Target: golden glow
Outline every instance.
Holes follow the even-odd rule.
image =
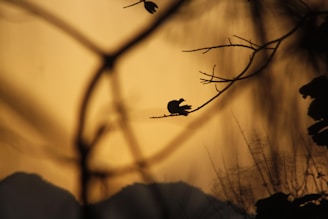
[[[113,74],[117,77],[121,94],[119,102],[125,105],[129,117],[128,121],[144,158],[149,157],[152,163],[151,171],[156,181],[187,181],[210,193],[217,176],[210,159],[215,160],[215,167],[226,176],[228,168],[249,167],[255,169],[255,164],[243,135],[254,145],[253,135],[271,141],[263,147],[269,159],[274,159],[273,152],[290,153],[294,144],[312,144],[305,130],[311,121],[306,115],[308,103],[298,92],[298,88],[308,81],[314,73],[293,59],[277,57],[277,61],[264,75],[252,80],[242,82],[204,108],[186,117],[175,117],[160,119],[150,119],[149,117],[167,114],[166,105],[169,100],[183,98],[195,108],[216,94],[215,86],[200,84],[200,71],[211,73],[214,64],[221,76],[232,77],[241,71],[249,59],[248,51],[242,48],[213,50],[204,55],[200,52],[184,54],[183,50],[228,43],[228,38],[235,43],[239,41],[231,35],[237,35],[253,42],[259,41],[247,3],[233,3],[229,0],[214,4],[204,12],[189,19],[182,16],[171,20],[147,40],[143,42],[120,59],[112,73],[103,77],[90,106],[85,136],[92,139],[100,124],[108,123],[109,130],[92,154],[90,164],[93,169],[112,169],[124,167],[134,161],[127,139],[120,127],[120,112],[113,101],[117,101],[112,90]],[[73,144],[80,102],[87,83],[99,65],[100,58],[62,31],[29,12],[15,8],[4,2],[0,2],[0,33],[0,59],[0,127],[1,131],[0,158],[4,164],[0,168],[1,178],[17,171],[35,172],[52,182],[71,191],[74,195],[78,196],[77,156]],[[101,48],[107,51],[116,49],[157,16],[145,12],[142,6],[122,9],[128,2],[103,0],[95,2],[67,1],[36,1],[31,1],[50,11],[89,38]],[[106,192],[111,195],[127,184],[144,180],[133,170],[131,173],[108,180]],[[274,13],[267,15],[269,33],[268,40],[290,29],[290,23],[273,24]],[[100,180],[93,184],[96,189],[91,195],[93,201],[103,198]],[[267,191],[254,191],[258,199],[268,195]],[[251,187],[255,188],[260,181],[255,179]],[[268,95],[266,99],[258,93],[260,90]],[[162,0],[157,2],[163,8],[166,1]],[[307,152],[298,152],[304,159]],[[321,149],[310,149],[327,153]]]

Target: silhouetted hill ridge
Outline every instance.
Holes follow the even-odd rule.
[[[30,174],[18,172],[9,176],[0,182],[0,219],[17,219],[22,218],[26,219],[30,218],[37,219],[60,219],[69,219],[78,218],[79,210],[79,205],[75,198],[67,191],[55,186],[50,183],[45,181],[39,176],[35,174]]]
[[[125,187],[120,192],[109,198],[89,206],[92,212],[93,218],[102,219],[161,219],[165,215],[165,219],[176,218],[203,219],[242,219],[246,217],[236,207],[224,202],[204,193],[199,189],[182,182],[174,183],[155,183],[147,185],[138,183]],[[74,196],[67,191],[47,182],[37,175],[27,173],[17,172],[0,181],[0,219],[76,219],[80,218],[80,206]]]
[[[161,218],[163,210],[166,211],[166,216],[169,218],[177,218],[200,219],[198,218],[215,219],[219,218],[226,219],[240,219],[244,218],[243,212],[235,206],[219,200],[212,196],[203,193],[200,189],[191,186],[183,182],[176,182],[172,183],[155,183],[147,185],[138,183],[125,187],[117,194],[108,199],[94,205],[93,208],[97,215],[101,218],[108,214],[112,218]],[[162,202],[166,207],[162,208]]]

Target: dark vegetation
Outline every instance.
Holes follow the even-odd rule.
[[[328,81],[327,76],[323,75],[313,79],[311,82],[305,85],[300,88],[300,92],[305,99],[308,95],[313,99],[309,107],[308,111],[308,115],[314,119],[315,123],[308,128],[308,134],[312,136],[313,140],[316,144],[320,146],[324,146],[328,147],[328,89]],[[328,29],[327,31],[327,38],[328,36]]]
[[[164,218],[163,212],[165,212],[165,218],[186,218],[195,219],[202,218],[213,219],[218,218],[227,219],[232,218],[239,219],[243,218],[246,214],[232,204],[221,201],[209,195],[204,194],[202,191],[183,182],[178,182],[174,183],[153,183],[148,185],[136,183],[125,188],[117,194],[111,197],[90,205],[89,208],[93,218],[105,219],[109,218],[122,219],[132,219],[139,218],[145,219]],[[77,200],[67,191],[57,187],[45,181],[37,175],[18,172],[9,176],[0,182],[0,212],[1,218],[10,219],[26,218],[41,219],[47,218],[52,219],[80,219],[81,207]],[[163,205],[158,205],[157,199],[154,199],[153,193],[159,193],[162,199]]]
[[[256,219],[273,219],[278,218],[285,219],[292,218],[309,219],[314,218],[321,219],[328,218],[328,195],[323,188],[321,193],[315,193],[309,194],[299,197],[294,197],[290,194],[286,194],[279,192],[276,193],[267,198],[256,201]],[[315,120],[315,123],[308,128],[308,134],[312,136],[313,141],[319,146],[328,147],[328,131],[327,127],[328,115],[328,81],[327,76],[323,75],[315,78],[307,84],[301,87],[299,91],[305,99],[308,95],[313,99],[308,110],[308,115]],[[320,178],[324,181],[324,186],[328,187],[328,181],[325,177],[325,174],[319,171],[317,174],[316,178]]]
[[[308,219],[312,218],[323,219],[328,217],[328,212],[327,210],[328,206],[328,202],[326,199],[326,197],[320,194],[314,194],[306,195],[300,198],[295,199],[292,201],[288,199],[289,195],[282,193],[276,193],[268,198],[260,200],[256,203],[257,211],[256,219],[272,219],[276,218],[285,219],[291,218]]]

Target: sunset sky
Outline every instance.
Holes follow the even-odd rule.
[[[212,50],[207,53],[181,51],[230,43],[248,43],[232,36],[237,35],[255,43],[260,39],[251,12],[249,1],[196,1],[188,7],[183,7],[181,12],[159,28],[155,33],[122,56],[117,62],[113,71],[103,76],[91,101],[84,138],[91,140],[101,124],[108,124],[109,130],[95,149],[89,162],[92,168],[113,169],[130,164],[134,159],[118,121],[120,113],[115,102],[123,103],[128,113],[128,122],[144,157],[153,157],[163,153],[165,157],[155,158],[150,170],[156,181],[186,181],[210,193],[217,178],[211,162],[213,158],[216,168],[224,171],[225,167],[247,166],[254,167],[243,133],[251,143],[255,135],[270,142],[277,150],[290,152],[292,143],[299,143],[301,135],[303,143],[311,145],[311,138],[307,136],[307,128],[313,121],[306,115],[309,101],[302,98],[297,90],[316,74],[304,63],[300,62],[299,56],[289,57],[284,46],[289,45],[292,40],[284,42],[266,74],[270,75],[239,82],[221,96],[203,108],[187,116],[153,119],[149,117],[168,114],[166,107],[168,100],[183,98],[195,109],[217,93],[214,84],[202,85],[200,71],[211,74],[215,64],[215,73],[223,77],[236,77],[248,63],[250,51],[243,48],[229,48]],[[67,189],[78,197],[78,186],[77,156],[74,144],[79,108],[86,86],[100,64],[101,58],[68,34],[38,16],[2,0],[0,4],[0,158],[0,178],[18,171],[38,173],[50,182]],[[107,0],[90,1],[70,0],[31,0],[30,2],[51,13],[74,28],[104,51],[109,52],[115,51],[158,17],[172,1],[156,0],[159,8],[156,14],[149,14],[141,4],[128,8],[122,8],[135,2],[130,0],[113,1]],[[288,31],[293,25],[292,21],[286,20],[279,8],[271,7],[265,15],[267,39],[271,40]],[[108,194],[113,194],[125,185],[143,181],[136,171],[113,179],[108,180]],[[262,95],[257,94],[260,85],[268,94],[267,99],[260,100]],[[98,190],[91,195],[92,201],[102,198]],[[113,92],[113,79],[120,91],[119,95]],[[282,17],[275,20],[278,13]],[[291,72],[287,76],[283,71]]]

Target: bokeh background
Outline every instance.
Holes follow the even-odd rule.
[[[295,26],[307,9],[300,1],[293,0],[283,1],[236,1],[194,0],[187,4],[150,36],[120,58],[112,71],[103,76],[90,103],[84,136],[92,140],[101,124],[107,124],[108,130],[94,150],[89,160],[91,170],[112,170],[131,165],[135,160],[119,122],[121,114],[117,107],[118,101],[123,104],[128,113],[126,118],[144,158],[149,158],[151,163],[150,171],[155,182],[185,181],[225,200],[231,200],[250,210],[257,199],[265,197],[278,191],[290,192],[297,195],[328,190],[325,181],[315,176],[328,170],[327,148],[315,146],[307,133],[307,127],[314,122],[306,114],[310,100],[302,98],[297,90],[317,75],[326,74],[326,56],[314,52],[304,45],[302,39],[310,33],[307,28],[302,28],[292,36],[284,40],[269,66],[259,75],[236,83],[218,98],[203,108],[187,116],[155,119],[149,117],[167,114],[166,105],[169,100],[183,98],[196,109],[218,92],[213,84],[202,85],[200,78],[204,77],[200,71],[211,74],[214,66],[216,75],[232,78],[239,74],[248,62],[250,52],[244,48],[234,47],[212,50],[206,53],[182,51],[230,43],[248,43],[232,35],[238,36],[260,45],[283,35]],[[78,198],[79,190],[79,173],[78,156],[74,143],[81,100],[89,81],[101,62],[101,58],[62,30],[35,14],[2,0],[0,6],[0,175],[1,179],[17,171],[33,172],[60,187],[67,189]],[[104,51],[111,52],[122,46],[158,17],[172,1],[156,0],[159,7],[157,14],[149,14],[141,4],[127,8],[122,8],[135,2],[126,0],[118,1],[100,0],[96,1],[60,0],[53,1],[31,0],[30,2],[51,13],[74,28]],[[93,180],[90,192],[90,201],[97,201],[116,193],[125,186],[135,182],[145,182],[139,171],[131,171],[101,180]],[[327,9],[327,3],[318,0],[306,2],[313,9]],[[307,26],[315,28],[324,21],[320,16]],[[254,63],[254,68],[265,59],[267,53],[262,52]],[[113,80],[120,93],[113,92]]]

